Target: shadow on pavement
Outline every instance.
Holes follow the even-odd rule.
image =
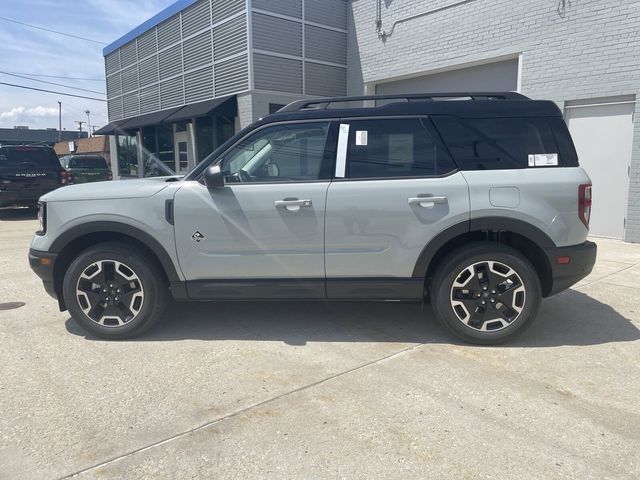
[[[304,345],[308,342],[383,342],[460,344],[461,343],[436,322],[429,305],[421,312],[420,304],[329,302],[203,302],[199,303],[173,303],[161,321],[149,332],[134,340],[139,341],[175,341],[187,339],[210,340],[281,341],[290,345]],[[628,342],[640,339],[640,330],[609,306],[577,291],[570,290],[559,296],[544,301],[537,320],[524,334],[505,347],[547,347],[567,345],[595,345],[613,342]],[[66,323],[67,330],[74,335],[87,335],[70,317]]]
[[[34,208],[0,208],[0,220],[8,221],[12,221],[31,220],[37,219],[38,210]]]

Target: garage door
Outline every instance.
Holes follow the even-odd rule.
[[[377,83],[376,88],[376,94],[381,95],[416,93],[460,92],[479,91],[516,91],[518,86],[518,59],[502,61],[439,73],[384,83]]]
[[[626,101],[618,99],[604,99],[596,104],[592,102],[569,102],[565,108],[565,116],[577,149],[580,163],[590,176],[593,183],[593,196],[594,200],[590,225],[591,235],[621,239],[624,235],[625,220],[629,181],[628,174],[632,150],[635,98]]]

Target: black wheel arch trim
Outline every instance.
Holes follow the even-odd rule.
[[[85,235],[102,232],[116,233],[126,235],[135,239],[141,242],[153,252],[158,259],[170,282],[177,282],[182,280],[177,273],[174,263],[164,247],[154,238],[149,234],[134,226],[122,223],[110,221],[94,221],[73,227],[57,237],[52,244],[49,250],[52,253],[59,253],[71,242]]]
[[[437,235],[424,247],[419,256],[412,275],[413,278],[425,278],[430,265],[437,252],[450,241],[461,235],[472,232],[478,231],[501,232],[511,232],[526,237],[538,245],[541,249],[545,250],[555,248],[555,244],[548,235],[538,228],[522,220],[504,217],[482,217],[458,223],[444,230]]]

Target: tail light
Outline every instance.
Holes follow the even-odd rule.
[[[73,183],[73,177],[71,172],[65,170],[60,172],[60,181],[61,185],[68,185],[72,183]]]
[[[579,184],[578,201],[578,214],[580,219],[587,228],[589,228],[589,224],[591,212],[592,202],[592,184]]]

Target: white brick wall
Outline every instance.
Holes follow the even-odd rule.
[[[348,84],[349,94],[362,94],[364,84],[400,77],[420,74],[495,58],[522,54],[522,92],[530,97],[553,100],[563,107],[565,101],[633,94],[638,98],[630,181],[626,240],[640,243],[640,0],[533,0],[525,1],[503,0],[471,0],[461,5],[396,25],[393,35],[384,42],[379,39],[375,28],[376,0],[350,0],[349,25]],[[382,0],[383,29],[389,31],[394,21],[458,2],[458,0]],[[566,7],[563,15],[558,12],[564,2]]]

